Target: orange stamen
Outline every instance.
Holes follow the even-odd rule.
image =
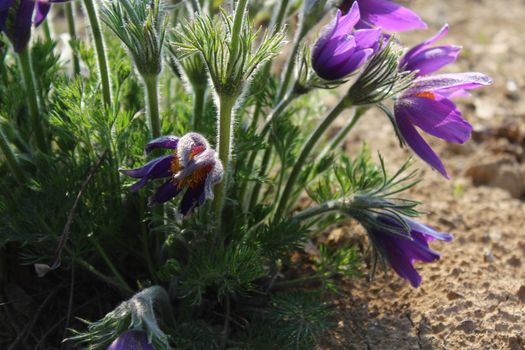
[[[431,92],[423,92],[416,94],[416,96],[430,99],[435,101],[437,98],[435,94]]]

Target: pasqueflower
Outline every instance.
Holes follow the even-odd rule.
[[[406,218],[406,222],[410,230],[408,231],[398,222],[389,217],[379,214],[376,219],[377,226],[368,227],[368,232],[370,239],[377,250],[386,260],[397,274],[401,277],[409,281],[412,286],[416,288],[421,284],[422,279],[414,267],[414,261],[431,262],[439,259],[441,255],[429,248],[429,242],[434,240],[451,241],[454,237],[447,233],[439,232],[428,226]]]
[[[358,3],[360,8],[361,16],[359,23],[357,24],[357,28],[364,29],[362,28],[382,27],[385,31],[400,32],[417,29],[426,29],[427,25],[416,13],[392,1],[384,0],[345,0],[341,7],[344,12],[349,10],[353,4]]]
[[[112,343],[107,350],[155,350],[152,344],[149,343],[147,335],[144,331],[136,330],[129,330],[122,334],[116,339]]]
[[[20,52],[24,50],[29,42],[31,34],[31,28],[33,24],[37,26],[44,21],[48,13],[52,3],[66,2],[70,0],[0,0],[0,31],[5,33],[13,45],[15,51]]]
[[[408,51],[401,61],[400,68],[407,70],[415,70],[419,76],[410,88],[397,98],[394,108],[395,119],[400,133],[408,145],[417,155],[445,177],[449,178],[442,161],[416,130],[416,126],[425,132],[431,135],[447,141],[462,144],[470,138],[472,130],[472,126],[462,118],[462,114],[452,101],[451,97],[465,95],[467,90],[492,84],[492,80],[486,75],[479,73],[455,73],[424,76],[435,71],[456,60],[460,48],[448,45],[434,48],[429,47],[447,33],[449,27],[445,26],[438,34]]]
[[[347,15],[343,15],[341,10],[338,10],[336,17],[324,30],[323,34],[318,40],[312,52],[312,66],[316,73],[322,78],[326,80],[339,80],[344,78],[365,64],[378,48],[381,34],[381,29],[364,29],[354,31],[354,27],[358,22],[360,18],[359,6],[356,1]]]
[[[196,207],[203,205],[206,200],[214,197],[213,186],[222,180],[224,171],[216,152],[210,146],[208,142],[202,135],[195,133],[189,133],[180,138],[173,136],[164,136],[151,141],[145,148],[147,154],[156,149],[166,149],[173,150],[173,153],[155,159],[140,168],[129,170],[120,170],[123,174],[140,179],[131,188],[132,192],[142,188],[151,180],[163,178],[169,178],[164,184],[159,187],[149,200],[150,205],[163,203],[169,201],[181,192],[185,191],[178,210],[185,216]]]

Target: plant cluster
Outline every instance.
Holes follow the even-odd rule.
[[[0,346],[15,348],[53,348],[61,341],[92,349],[141,349],[311,348],[334,323],[325,293],[337,292],[338,280],[361,277],[366,260],[372,277],[377,266],[390,267],[415,288],[423,281],[413,266],[415,261],[434,262],[440,255],[428,247],[431,240],[451,241],[452,236],[416,221],[419,203],[402,196],[420,180],[410,161],[390,175],[380,154],[376,163],[365,144],[356,154],[347,155],[339,145],[371,108],[379,108],[392,124],[401,146],[409,146],[418,157],[448,179],[444,164],[416,129],[450,142],[464,143],[473,130],[451,99],[492,82],[482,73],[434,74],[457,59],[460,49],[453,45],[433,46],[448,30],[447,25],[435,36],[406,51],[394,33],[426,28],[426,24],[411,10],[388,0],[219,1],[215,0],[84,0],[75,2],[43,0],[2,0],[0,7],[0,160],[0,323]],[[363,226],[368,234],[369,251],[350,244],[337,247],[316,244],[318,237],[332,227],[352,221]],[[52,7],[68,19],[70,56],[60,56],[47,14]],[[335,120],[350,109],[353,116],[337,135],[328,137]],[[89,36],[77,36],[79,14],[91,27]],[[337,94],[341,99],[333,106],[323,104],[326,94]],[[323,28],[318,28],[326,16],[333,20]]]

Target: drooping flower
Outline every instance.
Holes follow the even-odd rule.
[[[163,178],[169,178],[149,199],[150,205],[158,204],[166,202],[177,196],[181,192],[185,190],[179,209],[183,215],[187,215],[196,207],[203,205],[206,200],[214,197],[213,189],[214,185],[221,181],[223,177],[224,170],[215,150],[211,149],[209,143],[202,135],[195,133],[189,133],[180,138],[173,136],[163,136],[148,143],[145,149],[147,154],[156,149],[165,149],[174,150],[172,154],[156,158],[140,168],[129,170],[121,170],[122,173],[128,176],[141,179],[131,187],[132,192],[142,188],[151,180]]]
[[[428,226],[409,219],[405,218],[407,224],[410,229],[409,232],[398,222],[389,217],[379,214],[376,219],[378,224],[377,226],[368,227],[368,232],[370,239],[378,251],[386,260],[397,274],[401,277],[409,281],[412,286],[416,288],[421,284],[422,278],[414,267],[415,261],[428,262],[439,260],[440,254],[429,248],[429,242],[434,240],[451,241],[454,237],[447,233],[439,232]]]
[[[445,177],[449,178],[446,169],[438,156],[416,130],[416,126],[428,134],[450,142],[462,144],[471,138],[472,126],[462,118],[462,113],[452,101],[453,97],[466,95],[467,90],[489,85],[493,82],[489,77],[480,73],[454,73],[425,76],[456,60],[460,48],[448,45],[435,48],[429,48],[433,43],[443,37],[448,32],[448,27],[444,26],[437,35],[418,45],[408,51],[401,61],[400,68],[407,70],[417,70],[418,77],[410,88],[402,93],[396,100],[394,108],[395,119],[399,132],[410,148],[421,158]]]
[[[155,350],[152,344],[149,343],[148,338],[146,332],[139,330],[129,330],[122,334],[116,339],[112,343],[107,350]]]
[[[32,25],[38,26],[44,21],[50,9],[52,3],[57,3],[69,1],[70,0],[0,0],[0,32],[4,32],[11,42],[16,52],[22,52],[27,46],[31,36],[31,29]]]
[[[354,31],[354,27],[358,22],[360,18],[359,6],[356,1],[348,13],[344,16],[339,9],[335,18],[324,30],[324,32],[317,42],[312,53],[312,66],[318,76],[326,80],[339,80],[344,78],[359,68],[366,63],[379,47],[379,42],[381,34],[381,29],[363,29]]]
[[[415,12],[392,1],[384,0],[345,0],[341,7],[344,13],[350,9],[353,4],[358,3],[361,11],[361,17],[357,27],[361,29],[365,28],[380,27],[387,31],[394,32],[400,32],[418,29],[426,29],[427,25]]]
[[[430,46],[445,36],[448,32],[448,25],[445,25],[435,36],[426,40],[410,49],[401,59],[399,64],[402,69],[408,71],[416,71],[416,76],[421,76],[430,74],[449,64],[455,62],[461,50],[461,47],[452,45],[445,45],[434,47]]]

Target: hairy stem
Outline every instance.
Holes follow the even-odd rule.
[[[116,267],[114,265],[98,241],[94,236],[90,236],[91,240],[97,252],[98,252],[109,268],[118,281],[122,288],[122,289],[132,291],[132,289],[127,283]]]
[[[70,36],[70,41],[77,39],[75,24],[74,13],[74,3],[68,2],[65,5],[65,9],[68,26],[68,32]],[[74,74],[77,75],[80,73],[80,65],[78,56],[73,51],[72,61]]]
[[[231,74],[232,70],[236,66],[237,54],[239,50],[240,40],[241,40],[240,36],[241,30],[245,16],[245,11],[247,6],[248,0],[239,0],[235,9],[235,14],[234,21],[232,29],[231,46],[231,52],[228,64],[228,73]]]
[[[158,75],[144,75],[143,78],[145,91],[145,95],[146,101],[145,100],[147,115],[150,126],[150,131],[153,139],[160,137],[161,133],[161,127],[159,105],[158,77]]]
[[[302,28],[299,28],[295,37],[290,55],[289,55],[287,63],[283,72],[281,80],[276,97],[276,101],[282,100],[286,93],[291,82],[293,75],[301,42],[304,36]]]
[[[203,127],[202,122],[204,116],[206,103],[206,95],[207,91],[206,86],[200,87],[193,86],[193,90],[194,94],[193,107],[193,130],[197,132],[201,132]]]
[[[28,107],[31,119],[31,125],[36,141],[37,147],[42,151],[47,151],[47,144],[42,122],[40,117],[37,88],[36,79],[32,67],[31,57],[28,48],[25,48],[24,50],[18,53],[20,66],[22,73],[27,96]]]
[[[99,22],[97,15],[97,10],[95,6],[94,0],[84,0],[84,4],[90,25],[95,46],[102,87],[103,99],[105,106],[111,106],[111,87],[109,71],[105,50],[105,45]]]
[[[348,107],[349,103],[345,96],[340,101],[328,114],[318,127],[313,132],[303,146],[299,156],[292,169],[285,187],[279,201],[279,203],[275,212],[275,220],[279,221],[286,212],[289,198],[293,192],[296,182],[298,179],[310,154],[319,141],[322,136],[341,112]]]
[[[227,182],[229,175],[230,159],[230,155],[232,144],[232,120],[233,108],[235,104],[236,98],[227,95],[219,96],[220,103],[219,110],[219,129],[217,145],[218,145],[219,156],[224,168],[224,180],[218,184],[215,189],[215,193],[214,208],[217,219],[220,224],[221,220],[221,216],[227,187]]]

